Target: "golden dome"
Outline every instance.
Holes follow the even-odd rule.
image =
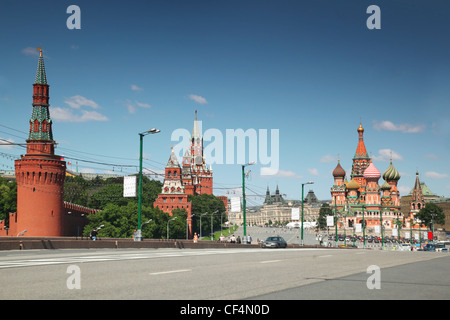
[[[360,125],[357,130],[357,132],[364,132],[364,128],[362,126],[360,122]]]
[[[347,189],[358,189],[360,186],[353,178],[347,185]]]

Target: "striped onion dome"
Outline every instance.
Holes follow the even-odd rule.
[[[382,191],[383,190],[390,190],[391,188],[391,187],[387,182],[383,182],[385,183],[380,187]]]
[[[387,181],[392,180],[398,180],[400,179],[400,175],[399,173],[392,164],[392,160],[387,170],[383,173],[383,179]]]
[[[347,185],[347,189],[351,190],[352,189],[358,189],[360,186],[357,181],[356,182],[353,178]]]
[[[378,179],[382,176],[381,175],[380,171],[376,168],[371,159],[370,164],[364,172],[363,174],[364,178],[369,179]]]
[[[338,163],[336,167],[333,172],[333,176],[336,177],[345,177],[346,173],[345,171],[340,164],[339,160]]]

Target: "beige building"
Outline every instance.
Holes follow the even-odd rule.
[[[269,188],[267,188],[265,200],[262,206],[246,208],[246,221],[247,225],[262,225],[279,223],[284,224],[291,222],[300,222],[300,220],[292,220],[292,208],[299,208],[301,218],[301,200],[285,200],[277,187],[275,194],[270,194]],[[303,217],[305,222],[313,222],[317,221],[319,215],[319,211],[322,204],[317,198],[312,190],[310,190],[304,200],[303,209]],[[241,212],[230,213],[229,218],[231,223],[239,225],[243,223],[243,213]]]

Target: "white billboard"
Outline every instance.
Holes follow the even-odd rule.
[[[300,209],[298,208],[292,208],[291,211],[291,220],[300,220]]]
[[[136,176],[126,176],[124,177],[123,192],[123,197],[136,197]]]
[[[327,216],[327,225],[328,227],[333,226],[334,226],[334,216]]]
[[[230,198],[231,204],[231,212],[240,212],[241,210],[241,202],[240,197],[232,197]]]

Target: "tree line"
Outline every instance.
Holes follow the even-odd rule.
[[[64,200],[73,203],[102,211],[88,216],[89,222],[83,231],[83,236],[89,236],[92,229],[102,226],[98,233],[99,237],[131,238],[137,228],[138,218],[138,197],[128,198],[123,197],[123,178],[112,178],[104,180],[99,178],[89,181],[78,176],[76,177],[66,177],[64,188]],[[141,229],[144,238],[166,239],[167,237],[173,239],[185,239],[187,228],[187,213],[185,209],[176,209],[172,211],[172,216],[152,206],[161,191],[162,183],[157,180],[152,180],[144,176],[142,182]],[[202,194],[197,196],[189,196],[188,200],[192,203],[192,231],[200,235],[200,225],[201,223],[203,236],[210,233],[212,221],[213,230],[217,230],[222,222],[226,222],[225,207],[222,201],[213,195]],[[169,236],[167,232],[169,220],[170,220]]]

